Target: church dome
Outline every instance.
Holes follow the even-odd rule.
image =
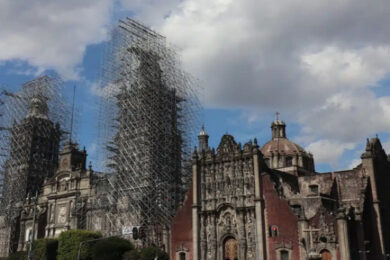
[[[286,135],[286,124],[281,120],[277,119],[271,123],[272,139],[264,145],[261,149],[265,162],[270,168],[275,169],[282,169],[289,172],[294,172],[294,174],[298,175],[302,173],[306,174],[314,172],[314,163],[313,156],[309,153],[305,151],[302,147],[295,143],[289,140]]]
[[[303,153],[307,153],[306,152],[302,147],[286,138],[275,138],[266,143],[261,149],[261,151],[265,157],[271,156],[272,153],[283,152],[287,155],[291,155]]]

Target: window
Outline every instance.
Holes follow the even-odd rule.
[[[268,166],[266,167],[270,167],[270,159],[269,158],[265,158],[264,160],[266,165]]]
[[[292,205],[292,209],[295,215],[300,216],[302,213],[302,209],[300,205]]]
[[[289,252],[286,250],[281,250],[280,253],[280,259],[283,260],[289,260]]]
[[[186,260],[186,253],[182,252],[179,254],[179,259],[182,260]]]
[[[287,156],[289,157],[286,157],[286,167],[289,167],[293,165],[293,158],[291,156]]]
[[[310,185],[309,187],[312,194],[318,194],[319,192],[318,185]]]
[[[277,226],[276,225],[272,225],[270,228],[270,237],[277,237],[279,235],[279,231]]]

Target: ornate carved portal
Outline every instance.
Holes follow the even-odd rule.
[[[237,253],[237,240],[231,237],[225,240],[224,247],[224,251],[223,256],[224,254],[224,260],[238,260]]]

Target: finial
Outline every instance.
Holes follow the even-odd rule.
[[[207,132],[205,130],[205,126],[203,122],[201,130],[199,134],[199,136],[207,136]]]
[[[93,162],[89,161],[89,167],[88,165],[89,171],[92,171],[92,163]]]
[[[254,138],[254,144],[257,145],[258,145],[257,138]]]
[[[280,120],[279,119],[279,117],[280,113],[278,112],[276,112],[276,121]]]

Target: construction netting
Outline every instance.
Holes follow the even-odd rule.
[[[99,126],[102,160],[105,172],[109,173],[110,188],[107,194],[107,198],[113,206],[108,214],[114,216],[112,226],[119,231],[130,226],[139,226],[148,234],[145,239],[147,243],[160,243],[162,230],[169,226],[188,189],[191,178],[190,161],[199,120],[200,103],[198,97],[196,80],[183,70],[174,47],[168,44],[165,38],[152,30],[131,19],[121,20],[114,32],[110,47],[106,57],[100,92],[102,97]]]
[[[54,76],[42,76],[23,84],[18,91],[10,91],[4,88],[0,94],[0,176],[2,185],[0,211],[0,251],[6,255],[8,250],[14,251],[17,245],[12,236],[16,236],[16,222],[25,198],[34,195],[39,192],[45,179],[53,175],[58,163],[58,153],[62,142],[69,133],[68,128],[70,120],[70,111],[69,106],[64,99],[64,86],[61,80]]]

